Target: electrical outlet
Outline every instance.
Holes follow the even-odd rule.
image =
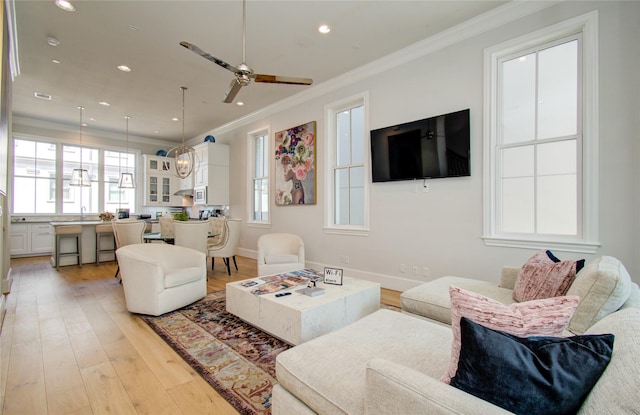
[[[348,256],[343,256],[342,259],[344,264],[349,264],[350,260],[350,257]]]
[[[417,266],[413,266],[412,271],[413,275],[416,276],[418,275],[418,268]]]
[[[429,275],[429,268],[425,266],[424,266],[422,270],[422,276],[424,277],[428,277]]]
[[[405,264],[400,264],[400,267],[399,268],[401,273],[405,273],[406,272],[406,268]]]
[[[428,193],[430,190],[429,184],[428,183],[424,183],[426,184],[423,184],[423,190],[422,188],[423,193]]]

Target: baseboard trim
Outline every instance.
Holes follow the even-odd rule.
[[[346,268],[337,264],[326,264],[313,261],[306,261],[306,266],[313,269],[322,270],[326,267],[342,268],[345,276],[357,278],[380,283],[382,288],[398,291],[402,292],[415,287],[425,282],[411,279],[359,270],[351,268]],[[237,254],[244,257],[255,259],[257,259],[257,251],[244,248],[238,248]]]

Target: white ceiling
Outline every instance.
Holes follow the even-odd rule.
[[[123,116],[130,115],[129,132],[132,136],[155,137],[175,141],[182,141],[182,86],[186,86],[185,135],[187,139],[211,130],[309,88],[322,88],[318,84],[359,67],[501,5],[505,1],[277,1],[247,1],[247,63],[257,73],[313,78],[314,86],[273,85],[253,83],[241,90],[235,101],[246,102],[244,107],[220,102],[234,74],[180,46],[179,41],[188,41],[234,66],[242,62],[242,4],[241,0],[223,1],[119,1],[91,0],[73,1],[77,11],[68,13],[55,6],[53,0],[39,1],[15,0],[15,6],[20,73],[13,84],[13,115],[17,116],[78,126],[80,105],[84,107],[83,118],[89,129],[124,132],[126,123]],[[329,35],[318,34],[317,27],[323,23],[332,26]],[[48,46],[47,39],[50,35],[61,42],[57,47]],[[34,92],[51,95],[50,101],[34,98]],[[122,64],[130,66],[133,72],[125,73],[115,68]],[[110,103],[109,107],[99,105],[100,100]]]

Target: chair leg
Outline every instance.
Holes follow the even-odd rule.
[[[227,268],[228,273],[229,277],[231,275],[230,272],[230,258],[224,258],[223,260]]]
[[[234,254],[233,259],[233,260],[236,271],[238,270],[238,265],[237,267],[236,258]]]
[[[211,268],[213,272],[214,269],[214,265],[215,257],[211,257]]]
[[[119,273],[119,264],[116,271],[116,272],[114,276],[114,278],[117,278]]]

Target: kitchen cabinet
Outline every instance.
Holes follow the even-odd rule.
[[[218,206],[222,205],[224,206],[229,205],[229,161],[230,155],[229,146],[225,144],[207,142],[194,146],[199,163],[198,163],[194,177],[194,188],[199,188],[206,187],[206,205]]]
[[[49,224],[39,223],[12,223],[10,235],[10,256],[24,256],[51,253],[53,249],[53,229]]]
[[[174,196],[174,193],[178,190],[180,185],[179,178],[172,174],[173,160],[161,156],[143,155],[145,169],[144,202],[145,206],[180,206],[182,201],[180,196]]]

